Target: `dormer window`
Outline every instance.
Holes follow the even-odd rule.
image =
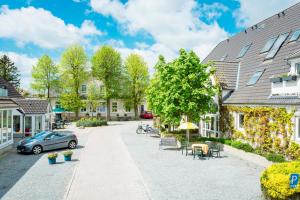
[[[8,95],[8,91],[6,87],[4,86],[0,86],[0,97],[7,97]]]

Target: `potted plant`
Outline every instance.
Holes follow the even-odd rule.
[[[282,77],[283,81],[292,81],[290,80],[296,81],[297,80],[297,76],[295,75],[288,75],[290,76],[286,76]]]
[[[274,83],[282,82],[282,77],[273,77],[272,79],[271,77],[271,82]]]
[[[56,164],[56,159],[58,156],[58,154],[56,153],[50,153],[49,152],[48,157],[49,164]]]
[[[74,151],[68,150],[63,152],[65,162],[66,161],[71,161],[72,156],[73,152]]]

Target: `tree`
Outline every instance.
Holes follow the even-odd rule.
[[[125,67],[129,76],[129,99],[132,103],[134,109],[135,117],[139,116],[138,115],[138,106],[143,100],[145,96],[145,92],[149,82],[149,76],[147,64],[145,62],[142,57],[137,54],[131,54],[126,58],[125,63]]]
[[[17,68],[14,64],[9,58],[8,56],[4,55],[0,58],[0,77],[1,77],[10,83],[16,88],[19,88],[20,84],[20,74]]]
[[[164,58],[161,56],[155,67],[156,71],[147,92],[147,98],[149,102],[149,106],[153,109],[154,113],[162,117],[163,121],[169,123],[179,123],[182,116],[186,116],[187,121],[199,121],[200,116],[212,111],[215,107],[213,98],[217,92],[217,88],[213,86],[210,79],[214,72],[214,68],[212,63],[205,64],[201,63],[199,58],[193,51],[187,52],[181,48],[179,57],[170,63],[165,63]]]
[[[98,49],[92,58],[92,73],[98,80],[102,81],[103,84],[105,89],[105,93],[104,98],[106,99],[107,113],[107,117],[106,115],[107,120],[110,120],[110,102],[112,98],[117,98],[121,96],[121,90],[122,70],[121,57],[119,53],[111,47],[109,46],[102,46],[102,47]]]
[[[87,105],[91,108],[92,112],[92,118],[93,116],[93,111],[96,110],[100,103],[99,101],[101,98],[103,94],[101,88],[102,87],[100,87],[94,83],[93,83],[89,85],[88,88],[87,93],[88,91],[87,98]]]
[[[47,97],[48,101],[50,98],[50,92],[53,91],[57,91],[59,82],[59,73],[58,68],[53,62],[51,58],[47,55],[43,55],[38,61],[37,65],[33,66],[32,73],[33,83],[31,83],[31,86],[33,90],[37,91]]]
[[[62,56],[61,61],[61,65],[62,75],[61,79],[63,82],[62,86],[63,90],[60,100],[61,104],[64,108],[69,110],[75,112],[76,118],[78,118],[79,114],[79,110],[83,105],[79,91],[82,84],[86,81],[88,76],[87,69],[87,63],[88,59],[86,54],[83,48],[79,45],[73,45],[66,49]]]

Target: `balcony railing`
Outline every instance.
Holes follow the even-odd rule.
[[[283,77],[271,78],[271,96],[296,96],[300,97],[300,81],[299,76],[290,76],[286,77]]]

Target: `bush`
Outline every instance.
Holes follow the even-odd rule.
[[[232,146],[238,149],[244,150],[246,152],[253,152],[254,150],[252,146],[246,143],[243,143],[239,141],[233,141],[231,142],[231,146]]]
[[[72,156],[73,152],[74,151],[68,150],[67,150],[63,152],[63,155],[66,156]]]
[[[293,160],[298,159],[300,158],[300,145],[294,142],[291,142],[290,146],[289,147],[286,151],[286,156],[287,154],[288,158]]]
[[[270,153],[265,156],[267,160],[274,162],[279,162],[277,163],[285,162],[285,157],[282,155],[280,154]]]
[[[295,189],[291,189],[289,185],[289,180],[291,172],[292,173],[300,173],[300,162],[294,162],[296,161],[292,162],[288,162],[275,164],[272,165],[263,172],[261,177],[260,179],[263,193],[266,196],[270,199],[289,199],[292,197],[294,197],[300,193],[300,185],[298,185]]]
[[[184,141],[186,137],[185,136],[185,135],[178,133],[173,133],[165,132],[161,132],[161,136],[164,137],[175,137],[177,141],[182,142]]]
[[[86,118],[88,119],[83,118],[81,119],[80,120],[76,122],[76,126],[79,127],[81,126],[86,127],[95,127],[100,126],[107,125],[107,122],[103,120],[95,118]]]
[[[58,156],[58,154],[56,153],[49,153],[48,156],[49,159],[56,159]]]

